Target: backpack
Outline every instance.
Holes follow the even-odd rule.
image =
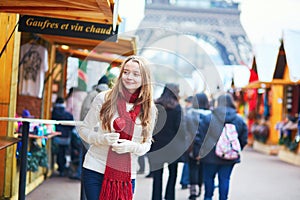
[[[234,124],[226,123],[223,128],[220,136],[216,145],[215,152],[216,155],[221,158],[227,160],[233,160],[239,158],[241,150],[241,146],[238,139],[238,133]]]

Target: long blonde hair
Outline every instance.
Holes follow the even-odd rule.
[[[102,128],[107,131],[111,132],[111,121],[114,115],[117,111],[117,107],[116,103],[118,98],[119,93],[122,93],[124,86],[121,80],[126,63],[130,61],[138,63],[141,72],[142,84],[140,88],[140,93],[136,102],[136,104],[141,104],[141,111],[139,115],[143,129],[142,133],[144,140],[149,136],[151,120],[151,106],[153,106],[153,91],[151,83],[151,76],[150,71],[147,65],[149,65],[147,60],[142,57],[138,56],[128,56],[123,62],[120,67],[120,73],[113,88],[106,94],[105,101],[100,111],[100,119],[102,122]]]

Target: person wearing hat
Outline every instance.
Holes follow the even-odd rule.
[[[56,126],[56,131],[61,132],[61,135],[57,136],[53,138],[53,143],[57,145],[58,145],[57,159],[56,161],[58,165],[58,169],[60,177],[61,176],[65,176],[66,168],[66,157],[67,151],[69,151],[71,139],[71,137],[74,126],[64,125],[59,124],[57,125]],[[66,111],[66,110],[63,97],[57,97],[52,112],[52,119],[55,120],[74,120],[73,116],[70,112]]]
[[[175,190],[177,175],[179,157],[182,155],[182,147],[185,146],[181,139],[182,139],[180,130],[180,126],[182,118],[182,108],[179,102],[179,85],[175,83],[166,83],[166,84],[160,97],[155,100],[156,106],[158,110],[158,116],[156,124],[154,131],[153,140],[154,141],[151,146],[151,149],[148,155],[150,165],[150,169],[152,172],[153,181],[152,186],[152,200],[172,199],[176,199]],[[163,197],[163,179],[164,165],[166,162],[168,165],[168,172],[166,188],[164,198]]]

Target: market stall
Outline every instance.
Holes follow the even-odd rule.
[[[252,91],[252,100],[254,101],[253,112],[248,120],[253,120],[249,128],[254,137],[253,148],[264,153],[277,155],[282,147],[280,141],[283,137],[278,128],[278,125],[287,119],[288,116],[297,117],[299,112],[299,99],[300,89],[299,85],[300,81],[292,81],[288,61],[287,63],[284,41],[281,42],[278,53],[275,67],[272,79],[271,81],[262,81],[258,80],[250,82],[244,89],[247,92]],[[295,137],[295,132],[290,136],[292,141]]]
[[[64,59],[70,56],[86,59],[96,60],[110,64],[116,64],[122,62],[123,56],[131,55],[136,53],[136,41],[134,36],[125,36],[119,37],[117,34],[118,24],[122,21],[119,17],[113,0],[108,1],[104,0],[72,1],[55,1],[48,0],[41,2],[27,0],[23,1],[14,1],[0,0],[0,25],[6,30],[1,34],[0,41],[1,54],[0,59],[0,73],[1,75],[0,88],[2,92],[0,99],[0,117],[12,118],[20,114],[25,107],[30,109],[35,118],[50,119],[51,115],[53,89],[53,71],[56,66],[61,65],[62,70],[66,70],[65,64],[57,62],[57,51],[64,55]],[[23,199],[25,194],[29,193],[47,178],[51,174],[52,168],[47,169],[40,167],[37,172],[28,172],[19,179],[19,168],[17,168],[17,160],[16,155],[17,145],[12,145],[0,151],[0,195],[2,198],[17,199]],[[25,63],[23,58],[27,51],[22,51],[22,46],[27,44],[28,49],[33,45],[39,47],[39,50],[43,51],[43,58],[40,62],[44,63],[46,67],[39,80],[42,81],[42,87],[37,89],[35,94],[25,93],[30,92],[20,80],[20,66]],[[30,25],[29,21],[22,22],[23,16],[33,16],[34,19],[43,19],[44,26],[48,20],[53,20],[57,23],[66,22],[80,30],[82,25],[90,26],[83,29],[89,31],[87,36],[82,30],[78,37],[74,37],[72,32],[67,32],[66,30],[43,32],[27,29],[23,32],[18,26]],[[15,133],[15,123],[6,121],[0,121],[1,132],[0,136],[17,138],[18,137]],[[26,186],[26,191],[20,191],[19,183],[25,178]],[[108,27],[106,32],[101,35],[99,31],[104,29],[97,28],[98,25],[102,27]],[[48,154],[51,154],[50,143],[50,139],[46,146]],[[65,71],[62,77],[66,82]],[[54,25],[48,27],[53,29]],[[62,47],[67,44],[67,48]],[[34,138],[38,140],[43,138]]]

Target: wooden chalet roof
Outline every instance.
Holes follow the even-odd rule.
[[[294,82],[293,82],[290,80],[289,71],[288,65],[286,59],[286,53],[285,51],[283,42],[282,42],[278,53],[277,60],[274,72],[272,82],[260,81],[259,80],[251,82],[246,86],[243,88],[268,88],[272,86],[273,85],[296,85],[300,83],[300,81]],[[257,65],[256,67],[255,56],[254,58],[252,68],[254,70],[257,72]]]
[[[114,0],[78,0],[74,1],[66,0],[45,0],[41,1],[29,0],[0,0],[0,12],[15,13],[22,15],[42,16],[43,17],[57,18],[71,20],[75,20],[89,22],[104,24],[113,24],[114,8]],[[126,56],[136,54],[136,39],[134,36],[122,37],[118,36],[117,42],[96,40],[61,36],[53,35],[39,34],[40,37],[54,44],[63,45],[69,45],[71,50],[78,49],[83,49],[92,50],[100,54],[103,53],[111,53]],[[121,18],[117,15],[117,24],[121,23]]]
[[[24,15],[29,15],[49,17],[65,19],[73,20],[77,20],[91,22],[106,24],[113,24],[113,14],[114,0],[78,0],[74,1],[66,0],[44,0],[40,1],[32,0],[0,0],[0,12],[17,13]],[[120,18],[118,18],[118,22],[121,22]]]
[[[83,49],[92,50],[98,53],[111,53],[120,55],[125,56],[134,55],[137,53],[136,50],[136,37],[134,36],[119,36],[117,41],[115,42],[93,40],[78,38],[60,36],[50,35],[44,35],[40,34],[39,36],[48,41],[57,44],[62,45],[66,45],[70,46],[71,49]]]

